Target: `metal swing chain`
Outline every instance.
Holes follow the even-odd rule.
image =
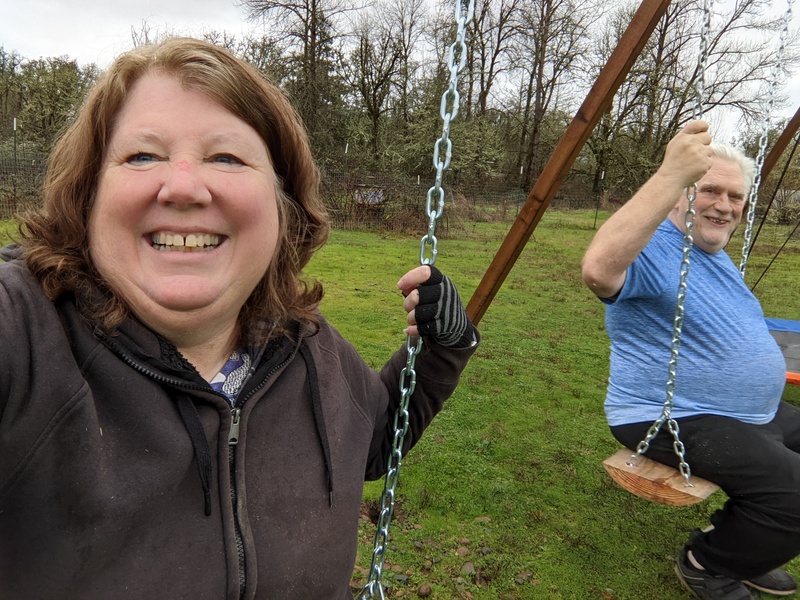
[[[687,191],[688,206],[685,215],[686,232],[684,236],[680,274],[673,325],[673,331],[666,389],[666,397],[660,417],[652,424],[643,440],[637,445],[636,453],[631,456],[627,464],[636,467],[638,457],[646,452],[665,422],[673,438],[673,449],[679,461],[679,471],[685,480],[687,487],[693,487],[691,480],[691,469],[685,458],[685,447],[679,436],[680,430],[677,421],[671,417],[674,404],[674,391],[676,382],[679,351],[681,339],[688,279],[690,268],[690,256],[693,245],[693,228],[695,215],[694,202],[696,198],[696,185],[692,184]],[[700,49],[698,59],[698,78],[695,86],[696,100],[693,117],[695,120],[703,118],[703,103],[706,73],[706,66],[708,59],[708,38],[711,26],[712,0],[705,0],[704,5],[704,22],[700,40]]]
[[[673,449],[679,460],[679,470],[686,481],[686,486],[693,487],[690,481],[691,469],[685,458],[685,447],[679,436],[679,426],[676,420],[671,417],[677,373],[678,360],[684,314],[688,275],[690,270],[690,255],[693,244],[693,227],[695,214],[694,203],[696,196],[696,187],[692,186],[687,194],[688,206],[685,217],[686,231],[684,236],[680,274],[673,325],[673,332],[666,390],[666,399],[660,417],[652,424],[645,437],[637,446],[636,452],[627,463],[631,466],[636,466],[636,459],[647,451],[652,440],[657,435],[664,423],[667,423],[668,429],[673,437]]]
[[[756,160],[756,167],[754,180],[751,187],[748,203],[748,209],[742,254],[739,270],[744,279],[752,241],[752,231],[755,218],[757,201],[762,177],[761,174],[765,159],[771,116],[774,104],[775,93],[782,68],[782,61],[792,15],[792,7],[794,0],[787,0],[787,8],[784,14],[782,30],[780,34],[779,46],[771,73],[767,96],[762,113],[761,131],[759,141],[759,148]]]
[[[450,77],[448,88],[441,97],[440,114],[443,121],[442,135],[434,144],[433,161],[436,172],[435,184],[427,192],[426,210],[429,220],[428,229],[420,244],[420,265],[434,265],[438,252],[435,230],[436,224],[443,212],[445,193],[442,187],[443,174],[450,164],[452,155],[452,143],[449,138],[450,124],[457,115],[460,97],[457,87],[459,73],[466,65],[467,51],[466,41],[467,28],[474,16],[474,0],[455,0],[455,17],[457,26],[456,41],[449,47],[448,62]],[[400,404],[394,416],[394,440],[388,460],[388,464],[368,579],[358,598],[364,600],[377,596],[383,600],[385,596],[381,580],[389,534],[389,527],[394,508],[396,490],[402,458],[402,447],[409,425],[408,405],[416,385],[415,359],[423,347],[421,338],[406,337],[407,363],[400,375],[399,385],[401,393]],[[426,247],[432,248],[430,258],[426,257]],[[444,159],[439,155],[444,149]],[[435,209],[433,199],[437,199]]]

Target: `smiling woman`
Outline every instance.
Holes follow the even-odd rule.
[[[181,37],[121,55],[104,75],[52,154],[43,191],[44,208],[20,217],[20,243],[0,249],[0,418],[0,582],[4,597],[78,599],[219,598],[352,599],[349,583],[355,561],[359,512],[364,480],[383,476],[394,441],[393,417],[402,399],[397,383],[409,357],[406,343],[390,356],[380,372],[372,370],[319,312],[323,286],[302,277],[302,269],[328,237],[327,215],[318,193],[319,177],[300,121],[282,93],[245,62],[208,43]],[[411,448],[454,389],[479,340],[452,283],[436,269],[422,265],[401,276],[396,286],[410,335],[426,340],[416,359],[416,385],[403,452]]]
[[[109,286],[126,299],[128,306],[145,324],[172,340],[205,379],[212,379],[238,345],[237,324],[239,312],[272,262],[279,241],[278,196],[276,180],[267,148],[255,129],[201,92],[185,88],[174,76],[147,74],[135,84],[115,123],[99,175],[97,194],[88,224],[89,246],[93,263]]]

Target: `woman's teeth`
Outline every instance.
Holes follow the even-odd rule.
[[[159,232],[152,235],[152,243],[155,248],[161,251],[207,251],[216,248],[220,243],[220,236],[213,234],[189,234],[185,236],[180,234],[172,233]]]

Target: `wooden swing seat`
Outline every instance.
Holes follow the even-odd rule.
[[[695,476],[689,477],[692,486],[688,486],[682,474],[676,469],[657,462],[641,455],[637,459],[637,465],[633,467],[627,464],[633,454],[631,450],[624,448],[602,462],[603,466],[615,482],[624,489],[641,498],[657,503],[672,506],[689,506],[705,500],[719,488],[717,485]]]
[[[656,503],[672,506],[689,506],[703,501],[720,488],[717,485],[693,475],[690,477],[691,486],[687,486],[685,479],[679,470],[654,461],[642,455],[637,457],[636,466],[632,467],[628,463],[634,452],[624,448],[602,462],[603,466],[614,481],[624,489],[637,496]],[[770,332],[776,340],[786,359],[787,370],[786,375],[788,384],[800,385],[800,321],[794,321],[768,318],[766,321]]]

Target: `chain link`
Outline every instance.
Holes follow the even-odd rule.
[[[456,12],[455,17],[457,28],[456,39],[450,46],[448,52],[448,66],[450,74],[448,87],[442,95],[440,105],[440,115],[443,121],[442,136],[434,143],[433,156],[433,165],[436,170],[434,185],[427,192],[426,211],[429,221],[427,233],[421,238],[419,259],[421,264],[433,265],[438,255],[438,241],[434,233],[437,220],[442,216],[445,199],[445,192],[442,186],[444,172],[449,167],[452,156],[452,143],[449,137],[451,123],[458,114],[460,95],[457,88],[459,74],[466,64],[468,48],[466,44],[467,28],[474,16],[474,0],[469,0],[464,13],[464,1],[456,0]],[[425,255],[430,248],[430,256]]]
[[[762,177],[761,173],[764,165],[771,117],[778,81],[783,67],[782,61],[792,15],[792,7],[794,0],[787,0],[787,7],[783,19],[783,25],[779,40],[779,46],[771,73],[767,95],[762,111],[761,131],[759,139],[759,148],[756,160],[756,167],[754,180],[749,194],[748,209],[741,260],[739,269],[743,278],[746,273],[746,268],[752,242],[752,233],[758,199],[758,195]]]
[[[696,187],[692,186],[687,192],[688,206],[685,215],[685,222],[686,230],[683,243],[679,282],[673,325],[673,331],[666,389],[666,397],[660,417],[650,427],[644,439],[637,445],[636,454],[632,455],[627,464],[632,467],[636,466],[638,457],[647,451],[653,438],[657,435],[664,423],[668,424],[668,429],[673,437],[673,449],[679,461],[679,469],[689,487],[693,487],[690,481],[691,471],[689,464],[685,461],[685,448],[679,437],[679,425],[671,416],[674,404],[674,393],[677,377],[677,370],[683,323],[688,276],[690,271],[690,257],[693,244],[693,229],[695,214],[694,204],[696,196]]]
[[[450,77],[448,89],[442,95],[440,113],[443,123],[442,135],[434,145],[433,162],[436,172],[435,183],[427,192],[426,212],[429,218],[428,229],[420,244],[420,265],[434,265],[438,252],[435,230],[436,224],[443,213],[445,194],[442,184],[444,171],[448,168],[452,157],[452,143],[449,138],[450,124],[457,115],[460,96],[457,90],[458,76],[466,64],[467,54],[466,38],[468,26],[474,16],[474,0],[455,0],[455,16],[457,27],[456,40],[450,47],[448,54]],[[416,385],[415,360],[422,348],[422,339],[408,336],[406,340],[407,362],[399,377],[401,400],[393,420],[394,436],[392,449],[388,459],[388,464],[368,579],[358,598],[362,600],[375,597],[384,599],[385,595],[381,580],[389,534],[389,528],[394,508],[396,490],[402,458],[402,447],[409,424],[408,404]],[[426,258],[426,250],[430,246],[431,256]],[[444,160],[440,157],[444,150]]]
[[[674,393],[677,377],[677,370],[684,315],[688,276],[690,269],[690,256],[693,245],[693,227],[696,214],[694,207],[696,196],[696,184],[687,189],[688,206],[685,215],[685,225],[686,229],[683,242],[679,281],[673,325],[673,330],[666,388],[666,396],[660,417],[650,426],[645,437],[637,446],[636,451],[627,462],[628,466],[635,467],[640,456],[647,452],[651,443],[666,422],[673,439],[673,449],[678,459],[680,473],[684,477],[687,487],[693,487],[691,480],[691,469],[685,458],[685,447],[680,438],[680,429],[676,420],[671,417],[674,404]],[[712,0],[705,0],[703,7],[703,26],[700,38],[700,48],[698,56],[698,77],[695,83],[695,98],[696,102],[693,119],[702,119],[706,73],[706,65],[708,61],[708,40],[711,28]]]

